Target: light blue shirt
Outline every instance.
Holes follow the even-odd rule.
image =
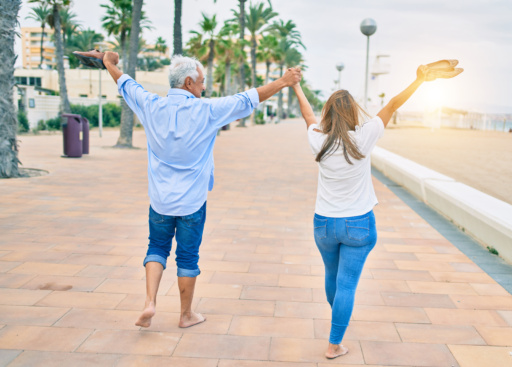
[[[218,129],[237,119],[248,116],[259,105],[259,96],[257,90],[253,89],[232,96],[214,99],[205,99],[197,98],[190,92],[172,87],[165,98],[146,90],[128,75],[124,74],[118,80],[118,89],[120,94],[144,126],[147,139],[148,163],[148,188],[151,206],[158,214],[177,216],[189,215],[199,210],[206,200],[208,191],[212,191],[214,180],[214,170],[213,149]]]

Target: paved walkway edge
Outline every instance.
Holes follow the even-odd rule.
[[[455,225],[448,220],[443,216],[423,202],[419,200],[404,187],[393,181],[376,168],[372,166],[372,175],[385,185],[405,203],[462,252],[512,295],[512,266],[498,256],[492,254],[480,244],[467,234],[463,232]]]
[[[410,160],[377,146],[372,154],[372,165],[397,183],[405,187],[416,196],[474,236],[483,243],[496,249],[503,258],[512,264],[512,205],[484,193],[471,187]]]

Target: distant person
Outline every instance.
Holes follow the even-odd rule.
[[[348,353],[348,349],[341,344],[352,314],[356,289],[367,257],[376,244],[377,236],[373,207],[378,203],[372,183],[370,155],[378,140],[382,135],[391,117],[400,106],[404,104],[428,76],[430,81],[438,77],[447,78],[462,72],[456,69],[449,74],[445,71],[432,75],[428,74],[429,68],[422,65],[417,70],[417,78],[412,84],[394,98],[373,118],[362,124],[359,118],[366,114],[347,90],[339,90],[332,94],[323,108],[321,123],[318,123],[312,109],[299,84],[293,86],[298,98],[301,111],[307,125],[309,143],[319,165],[318,188],[314,220],[314,237],[325,266],[325,288],[327,299],[332,309],[332,317],[329,343],[325,356],[330,359],[338,357]]]
[[[149,218],[149,243],[147,253],[143,263],[146,269],[146,287],[147,295],[143,311],[135,325],[148,328],[156,311],[156,298],[161,278],[171,251],[172,239],[176,238],[176,255],[178,282],[181,304],[179,327],[189,327],[205,321],[205,317],[191,310],[196,278],[201,273],[198,264],[200,248],[206,216],[206,205],[207,193],[212,190],[214,182],[213,149],[218,129],[236,120],[250,115],[260,102],[265,101],[283,88],[298,83],[301,78],[300,69],[289,68],[282,78],[264,86],[231,96],[214,99],[201,99],[201,94],[205,88],[204,68],[196,59],[177,55],[172,57],[169,74],[170,90],[165,97],[150,93],[128,75],[122,73],[116,66],[119,60],[118,53],[93,51],[79,54],[100,58],[118,86],[119,92],[138,117],[144,127],[147,140],[149,195],[150,199]]]

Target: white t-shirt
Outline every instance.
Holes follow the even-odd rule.
[[[319,164],[319,170],[317,196],[315,213],[324,216],[338,218],[362,215],[370,211],[378,203],[372,183],[370,154],[377,142],[382,136],[384,131],[384,124],[378,116],[357,127],[355,131],[350,131],[358,148],[365,158],[358,160],[348,155],[353,164],[349,164],[344,157],[342,144],[334,153],[324,156]],[[316,157],[322,148],[327,135],[314,130],[322,130],[317,124],[311,124],[308,130],[308,137],[311,148]]]

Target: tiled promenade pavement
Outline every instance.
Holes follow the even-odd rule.
[[[142,260],[146,251],[148,206],[145,141],[143,131],[135,131],[135,145],[144,149],[134,150],[111,149],[119,133],[107,130],[101,142],[93,132],[91,154],[81,159],[61,159],[62,141],[61,135],[21,137],[21,159],[26,167],[47,169],[51,173],[43,177],[0,181],[0,366],[105,366],[304,367],[324,367],[331,364],[385,366],[512,366],[512,296],[379,182],[374,182],[381,205],[376,207],[379,241],[368,261],[359,287],[354,315],[344,343],[351,349],[348,355],[329,362],[323,356],[328,338],[330,311],[323,292],[323,266],[312,237],[317,170],[307,143],[305,127],[297,122],[224,131],[216,143],[216,187],[209,197],[207,220],[194,308],[207,316],[207,322],[189,329],[178,329],[179,302],[174,261],[170,262],[160,287],[157,310],[152,327],[145,331],[133,325],[144,303],[145,284]]]

